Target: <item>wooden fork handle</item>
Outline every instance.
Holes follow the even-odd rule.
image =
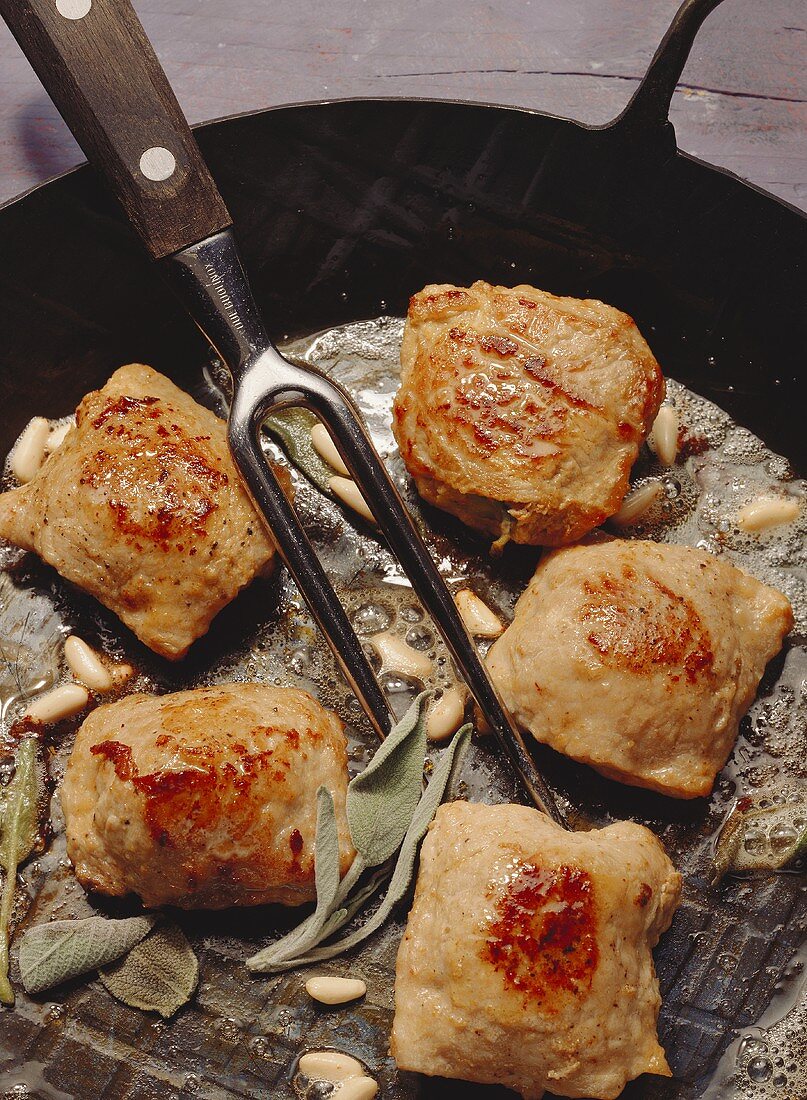
[[[160,259],[229,226],[232,222],[163,70],[129,0],[0,0],[0,11],[43,84],[93,166],[104,175],[153,258]]]

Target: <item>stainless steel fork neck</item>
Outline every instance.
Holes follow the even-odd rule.
[[[224,230],[167,258],[164,262],[168,276],[198,325],[221,357],[232,375],[239,411],[250,407],[253,425],[258,426],[270,411],[288,405],[305,405],[317,411],[333,400],[338,385],[310,367],[300,368],[282,356],[274,347],[264,326],[251,292],[232,231]]]
[[[196,322],[228,367],[236,382],[252,358],[269,346],[270,342],[252,295],[232,231],[227,229],[169,256],[162,264],[165,273],[190,311]]]

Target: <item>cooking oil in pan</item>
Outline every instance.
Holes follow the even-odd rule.
[[[802,740],[807,718],[807,507],[804,484],[793,479],[787,463],[713,404],[670,381],[667,394],[681,424],[680,455],[674,467],[662,467],[645,447],[633,473],[635,485],[658,479],[662,489],[645,515],[613,534],[698,546],[724,557],[785,592],[793,604],[797,624],[784,656],[769,670],[711,799],[685,804],[612,783],[539,747],[536,757],[572,821],[582,828],[629,816],[655,830],[686,877],[684,902],[656,954],[663,999],[659,1029],[679,1088],[645,1077],[630,1095],[763,1099],[806,1095],[799,1044],[807,1030],[803,1000],[804,956],[798,929],[799,887],[795,868],[758,875],[730,873],[718,884],[710,884],[715,837],[743,794],[778,808],[743,842],[773,847],[788,830],[804,828],[807,772]],[[250,596],[235,601],[178,667],[149,654],[112,616],[29,556],[6,548],[0,578],[0,704],[6,725],[17,716],[27,698],[67,677],[62,653],[64,636],[73,630],[113,658],[135,664],[139,675],[123,689],[161,692],[229,680],[260,680],[308,688],[347,722],[352,770],[360,770],[371,756],[376,740],[285,571],[254,585]],[[240,963],[291,918],[275,910],[238,913],[237,928],[216,915],[188,916],[186,930],[203,955],[204,994],[186,1010],[202,1038],[233,1051],[217,1072],[199,1051],[179,1056],[182,1024],[173,1040],[172,1024],[155,1024],[163,1038],[147,1057],[152,1082],[199,1096],[228,1096],[228,1064],[262,1082],[272,1066],[271,1095],[293,1097],[298,1054],[334,1045],[362,1059],[388,1098],[441,1097],[443,1085],[397,1075],[387,1052],[395,953],[403,922],[400,914],[356,958],[335,961],[329,972],[361,973],[369,985],[366,1002],[340,1011],[338,1024],[312,1014],[301,974],[250,980]],[[538,551],[510,546],[499,559],[489,557],[487,543],[450,517],[421,504],[407,478],[390,430],[403,320],[385,317],[340,327],[287,345],[284,350],[333,374],[352,393],[449,586],[472,588],[506,622],[534,567]],[[372,660],[379,661],[369,639],[388,631],[428,659],[429,672],[417,677],[392,667],[378,669],[398,714],[423,686],[445,689],[457,678],[449,655],[395,560],[371,529],[292,470],[297,508]],[[109,1051],[112,1038],[103,991],[66,991],[57,1021],[48,1006],[19,995],[16,1012],[42,1033],[60,1027],[91,1064],[94,1051]],[[29,923],[91,912],[65,861],[58,800],[54,798],[52,847],[25,870]],[[514,782],[488,737],[476,737],[454,795],[494,802],[518,798]],[[800,500],[797,520],[753,534],[740,531],[736,515],[750,500],[773,495]],[[70,1096],[58,1087],[58,1067],[44,1062],[0,1072],[0,1091],[19,1086],[41,1096]],[[78,719],[57,727],[49,768],[58,783]],[[227,383],[214,363],[206,369],[205,400],[222,413]],[[139,1060],[140,1025],[134,1022],[129,1040],[113,1039],[128,1060]],[[59,1044],[42,1041],[41,1049],[56,1058]],[[281,452],[267,438],[267,452],[281,460]]]

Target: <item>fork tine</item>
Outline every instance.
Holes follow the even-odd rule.
[[[256,433],[250,429],[249,421],[239,416],[237,410],[229,422],[230,447],[238,468],[260,513],[265,517],[270,534],[282,558],[332,651],[339,666],[379,736],[384,739],[392,726],[388,703],[344,608],[337,596],[298,518],[263,453]],[[232,404],[236,409],[237,393]]]
[[[416,593],[435,623],[474,697],[534,804],[559,824],[566,825],[552,795],[525,746],[521,732],[509,714],[488,675],[443,579],[413,522],[389,474],[378,455],[356,409],[345,391],[331,379],[308,369],[314,384],[307,387],[307,404],[324,422]]]

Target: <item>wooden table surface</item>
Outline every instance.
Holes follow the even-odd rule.
[[[462,99],[522,105],[594,123],[612,119],[627,102],[677,6],[677,0],[327,0],[136,0],[135,6],[191,122],[283,103],[334,98],[396,95]],[[682,149],[724,167],[807,210],[807,0],[727,0],[704,24],[674,99],[672,115]],[[0,26],[0,203],[84,159],[5,26]]]

